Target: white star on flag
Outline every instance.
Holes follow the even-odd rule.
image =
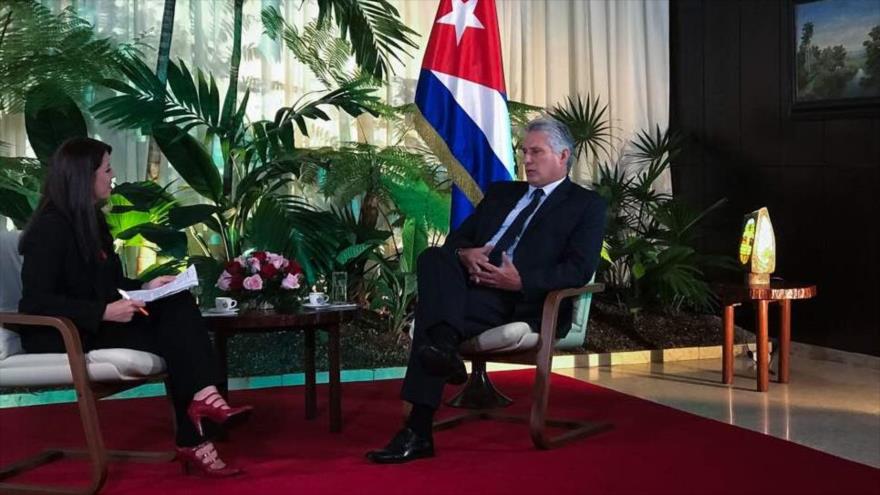
[[[462,0],[452,0],[453,10],[444,16],[438,19],[435,23],[453,25],[455,28],[457,41],[457,45],[460,45],[461,38],[468,27],[483,29],[484,27],[474,13],[473,13],[477,5],[479,0],[471,0],[466,3]]]

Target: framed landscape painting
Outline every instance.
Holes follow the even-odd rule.
[[[792,0],[791,5],[791,44],[793,65],[792,69],[791,108],[792,113],[841,111],[874,112],[880,108],[880,0]]]

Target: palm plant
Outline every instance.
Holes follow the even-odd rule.
[[[10,218],[18,228],[22,228],[30,217],[39,200],[42,181],[45,174],[45,168],[55,150],[64,140],[73,137],[86,135],[86,123],[75,102],[67,96],[53,83],[45,83],[31,88],[26,97],[25,112],[25,121],[28,138],[38,158],[3,158],[0,162],[0,214]]]
[[[402,237],[402,251],[395,251],[395,257],[400,258],[404,271],[413,271],[416,257],[428,244],[429,232],[444,232],[449,222],[449,203],[439,171],[440,165],[428,163],[423,155],[398,147],[378,148],[363,144],[332,151],[324,155],[325,160],[315,163],[325,170],[320,182],[320,190],[339,204],[346,204],[357,198],[360,207],[359,224],[367,229],[390,228],[400,229]],[[318,178],[316,174],[304,178]]]
[[[622,167],[606,164],[601,166],[594,187],[610,204],[602,259],[601,275],[618,301],[634,314],[648,306],[655,306],[674,311],[686,308],[709,310],[713,305],[712,294],[703,277],[703,270],[708,267],[734,268],[733,261],[727,257],[700,255],[693,247],[696,225],[707,215],[721,206],[726,200],[720,200],[701,212],[695,212],[669,194],[656,191],[653,184],[666,171],[681,148],[681,137],[674,132],[657,128],[639,133],[633,144],[636,151],[628,156],[633,159],[627,172]]]
[[[40,190],[45,173],[45,167],[37,159],[0,157],[0,214],[11,219],[17,228],[22,229],[32,214],[40,199]]]
[[[332,67],[334,76],[323,79],[337,84],[321,94],[305,95],[292,105],[279,108],[273,121],[245,122],[245,111],[249,94],[247,90],[240,105],[236,105],[236,71],[241,50],[233,49],[232,72],[233,76],[221,109],[219,91],[213,77],[196,71],[194,76],[183,62],[168,65],[168,88],[137,58],[126,58],[121,65],[128,81],[104,80],[102,84],[120,93],[91,107],[97,118],[120,129],[138,129],[152,135],[169,161],[187,185],[211,209],[202,209],[202,223],[221,237],[219,258],[229,259],[248,247],[271,248],[265,244],[281,247],[276,249],[300,260],[310,278],[331,266],[338,246],[338,222],[328,222],[326,216],[284,192],[314,153],[295,147],[293,125],[307,135],[306,120],[330,118],[322,107],[337,107],[354,116],[370,110],[370,105],[378,101],[374,94],[373,78],[357,74],[350,78],[343,77],[339,69],[347,59],[339,58],[323,67]],[[361,43],[356,50],[336,41],[337,51],[368,53],[371,46],[380,51],[391,46],[387,38],[400,35],[404,44],[412,44],[407,35],[410,31],[399,23],[395,11],[385,2],[368,1],[363,13],[371,13],[374,8],[390,9],[389,13],[368,18],[369,22],[354,21],[342,34],[363,40],[365,30],[380,35],[375,45]],[[262,13],[270,37],[284,34],[288,46],[300,39],[271,7]],[[308,41],[327,40],[329,28],[320,28],[324,18],[320,16],[309,32],[312,39],[299,44],[300,54],[319,53],[308,46]],[[377,55],[363,70],[387,74],[386,58]],[[333,9],[337,18],[358,19],[357,15],[329,1],[323,8]],[[285,240],[269,234],[277,231],[278,220],[294,226]],[[210,244],[203,234],[193,229],[193,236],[204,254],[211,253]],[[158,225],[146,224],[135,228],[152,230],[154,235]],[[238,7],[235,26],[240,25]]]
[[[161,25],[159,45],[157,53],[156,74],[159,80],[163,83],[167,81],[167,75],[168,65],[170,61],[170,52],[176,6],[176,0],[165,0]],[[161,154],[155,141],[151,139],[148,146],[146,173],[146,179],[155,182],[159,182],[159,174],[161,159]]]
[[[164,255],[180,255],[187,241],[181,230],[188,229],[199,253],[227,259],[250,247],[273,249],[300,260],[310,278],[338,266],[362,266],[391,235],[391,229],[399,229],[405,238],[402,251],[391,256],[410,270],[418,253],[427,243],[428,231],[447,222],[433,213],[442,202],[424,180],[387,164],[415,158],[392,152],[378,153],[374,150],[306,150],[296,147],[294,127],[306,136],[308,119],[330,119],[324,108],[335,107],[355,116],[379,106],[373,91],[392,70],[393,61],[415,45],[410,37],[415,33],[400,22],[396,11],[386,0],[320,0],[318,19],[299,32],[284,22],[273,8],[262,13],[268,36],[281,39],[325,83],[326,91],[308,94],[277,111],[272,121],[246,122],[245,115],[249,93],[237,104],[237,69],[240,58],[240,3],[236,2],[230,84],[222,101],[214,77],[189,69],[183,62],[167,64],[167,82],[162,78],[162,59],[155,73],[135,55],[114,58],[124,78],[102,78],[100,84],[117,92],[90,108],[96,118],[119,129],[133,129],[151,135],[182,180],[177,191],[192,191],[200,204],[184,205],[170,197],[170,189],[142,183],[122,185],[109,215],[115,235],[128,245],[151,246]],[[321,212],[286,193],[292,183],[318,168],[329,178],[328,196],[349,197],[327,212]],[[360,163],[371,161],[385,165],[369,168],[380,180],[358,193],[331,191],[345,174],[344,159],[357,155]],[[346,70],[345,65],[352,56],[358,64],[356,70]],[[166,270],[180,261],[170,260],[155,270]],[[355,216],[351,198],[359,199]],[[436,206],[426,207],[419,194]],[[341,37],[333,34],[333,18]],[[277,229],[278,224],[290,225],[291,229]]]
[[[36,0],[21,0],[12,2],[3,2],[0,6],[0,112],[13,113],[21,111],[34,88],[51,82],[65,94],[81,104],[86,100],[88,88],[97,80],[117,73],[116,64],[120,57],[138,53],[136,45],[114,42],[108,38],[98,38],[90,24],[76,15],[72,7],[66,8],[56,15]]]
[[[310,162],[301,168],[300,181],[313,184],[335,205],[330,210],[344,228],[335,269],[345,269],[349,274],[350,286],[359,301],[368,305],[382,315],[388,328],[394,330],[403,328],[410,317],[415,294],[415,262],[421,251],[438,240],[441,232],[445,232],[449,219],[448,183],[438,163],[430,161],[422,154],[398,147],[378,148],[372,145],[360,144],[337,149],[311,150]]]
[[[0,214],[9,217],[20,229],[28,221],[37,202],[45,166],[57,146],[67,138],[87,135],[86,122],[78,107],[88,99],[90,86],[98,79],[118,73],[118,62],[122,57],[137,52],[135,45],[115,43],[107,38],[97,38],[91,25],[76,15],[71,7],[55,14],[35,0],[22,0],[0,4],[0,112],[9,113],[24,111],[28,139],[38,158],[3,158],[0,162]]]
[[[579,94],[576,98],[568,97],[564,104],[558,104],[548,111],[548,115],[565,124],[569,129],[574,140],[575,148],[575,159],[579,161],[583,158],[590,168],[592,177],[596,177],[598,160],[601,152],[607,156],[612,147],[611,136],[611,129],[606,112],[607,105],[600,106],[599,97],[593,98],[588,94],[584,101]]]
[[[356,64],[369,74],[378,80],[384,80],[393,70],[392,65],[394,60],[401,62],[400,54],[408,55],[407,48],[418,48],[411,37],[419,35],[400,21],[398,11],[386,0],[317,0],[319,11],[317,22],[318,27],[326,27],[332,17],[342,37],[350,42]]]

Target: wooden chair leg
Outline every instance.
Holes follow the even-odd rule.
[[[531,439],[536,448],[543,449],[549,449],[557,447],[574,440],[582,438],[611,429],[611,424],[575,420],[548,418],[546,414],[549,400],[550,373],[552,361],[552,348],[542,357],[538,358],[533,391],[531,414],[529,416],[505,414],[498,409],[479,409],[456,415],[434,422],[433,430],[438,431],[455,427],[472,421],[487,419],[529,424]],[[568,430],[555,436],[549,436],[546,431],[547,426]]]
[[[108,460],[147,462],[168,462],[174,459],[174,452],[154,452],[107,450],[104,443],[99,424],[95,396],[85,377],[77,373],[73,373],[74,388],[77,394],[78,407],[87,445],[87,449],[48,449],[39,454],[0,468],[0,481],[64,458],[76,458],[89,459],[91,475],[91,482],[87,487],[73,488],[59,486],[10,483],[0,483],[0,494],[32,494],[36,493],[90,495],[98,493],[106,481]]]
[[[94,494],[98,492],[106,481],[108,457],[100,431],[94,395],[85,375],[85,364],[70,362],[74,387],[76,391],[79,411],[88,449],[83,452],[83,457],[89,458],[91,475],[91,484],[87,487],[78,489],[64,488],[55,486],[11,484],[0,484],[0,492],[13,494],[26,493],[61,493]],[[62,458],[71,454],[72,452],[59,449],[51,449],[31,458],[22,461],[7,468],[0,469],[0,480],[5,479],[19,473]]]
[[[531,439],[536,448],[546,450],[558,447],[566,443],[611,429],[611,424],[594,422],[548,418],[546,414],[549,398],[552,364],[552,353],[545,356],[538,355],[535,382],[533,392],[533,400],[531,414],[529,419]],[[548,436],[546,429],[548,425],[569,430],[555,436]]]

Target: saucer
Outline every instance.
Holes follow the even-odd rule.
[[[331,304],[329,303],[318,304],[314,304],[306,302],[301,305],[304,307],[310,309],[316,309],[327,308],[331,306]]]
[[[237,315],[239,310],[235,308],[228,310],[223,310],[215,308],[210,308],[203,311],[203,315],[214,316],[230,316]]]

